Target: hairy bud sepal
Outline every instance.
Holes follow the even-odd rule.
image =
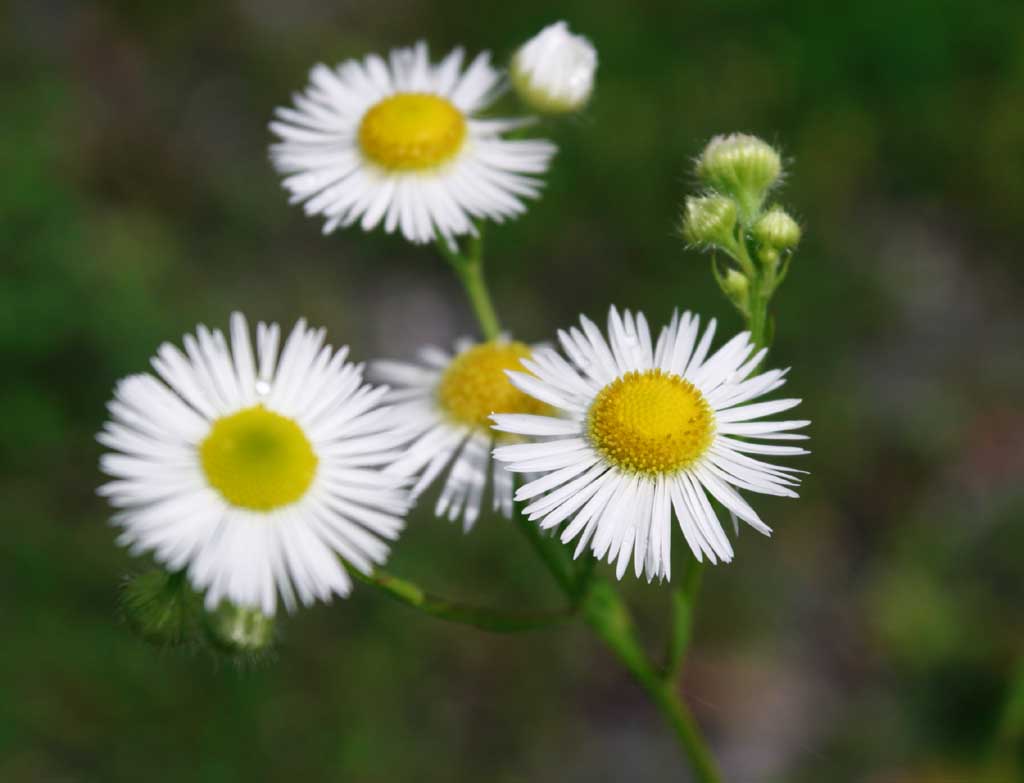
[[[151,644],[162,647],[174,647],[197,642],[200,638],[201,601],[198,595],[192,590],[183,572],[169,574],[160,569],[154,569],[131,577],[125,580],[120,597],[121,609],[126,622],[136,634]]]
[[[713,137],[698,159],[696,169],[698,177],[708,186],[721,194],[733,197],[739,206],[739,217],[744,226],[749,226],[757,219],[769,191],[782,177],[782,162],[779,153],[767,143],[755,136],[739,133]]]
[[[204,629],[210,645],[216,650],[241,663],[258,661],[272,651],[277,638],[277,630],[274,618],[265,615],[257,609],[237,606],[228,602],[222,602],[216,609],[205,614]]]
[[[734,232],[737,220],[737,204],[731,199],[717,194],[704,196],[687,198],[683,212],[681,229],[684,237],[691,245],[703,247],[718,247],[731,252],[736,241]]]

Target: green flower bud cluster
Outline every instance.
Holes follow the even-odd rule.
[[[236,606],[225,602],[212,611],[204,610],[202,599],[191,587],[183,572],[169,574],[158,568],[126,579],[120,597],[121,609],[126,622],[133,631],[147,642],[162,647],[187,647],[208,649],[240,663],[253,660],[272,650],[276,634],[275,620],[254,609]]]
[[[777,150],[757,136],[739,133],[713,137],[696,160],[696,173],[705,189],[703,193],[687,198],[681,219],[681,233],[691,245],[716,252],[713,261],[713,273],[723,292],[751,324],[757,340],[764,339],[768,326],[767,309],[769,300],[785,276],[792,253],[802,236],[799,224],[778,204],[765,208],[769,195],[784,177],[782,158]]]

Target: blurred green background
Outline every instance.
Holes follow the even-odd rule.
[[[596,96],[584,116],[543,130],[561,146],[544,196],[523,219],[489,232],[490,277],[506,322],[523,340],[545,339],[583,312],[601,319],[609,303],[642,309],[659,324],[679,305],[739,324],[713,284],[706,258],[685,250],[673,231],[682,199],[693,186],[689,162],[713,133],[743,129],[779,143],[792,164],[783,198],[805,225],[806,238],[775,306],[779,327],[773,362],[793,366],[789,387],[814,422],[802,500],[757,499],[776,536],[740,535],[735,564],[708,571],[684,690],[731,781],[923,783],[1017,780],[1024,718],[1007,709],[1014,682],[1024,697],[1024,526],[1024,274],[1024,3],[937,0],[821,2],[429,2],[316,0],[158,3],[12,0],[0,14],[3,105],[0,115],[0,483],[0,781],[661,781],[680,778],[683,761],[653,708],[583,627],[502,638],[426,619],[367,590],[288,619],[276,661],[244,672],[202,655],[153,651],[117,620],[117,590],[123,575],[146,566],[115,546],[98,485],[96,433],[115,379],[144,368],[156,345],[203,323],[224,327],[231,309],[289,324],[304,314],[361,358],[409,356],[421,339],[443,343],[474,328],[456,285],[436,255],[393,238],[350,231],[327,238],[287,200],[266,159],[271,112],[304,84],[308,67],[427,38],[436,55],[459,43],[506,58],[519,42],[559,17],[594,41],[601,57]],[[522,607],[555,605],[558,593],[509,524],[485,518],[472,535],[418,512],[393,555],[391,569],[458,597]],[[667,591],[626,579],[653,649],[664,643]]]

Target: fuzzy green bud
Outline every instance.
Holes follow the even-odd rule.
[[[205,625],[208,637],[213,645],[222,651],[233,655],[244,656],[257,656],[269,650],[273,645],[276,630],[274,618],[266,616],[256,609],[236,606],[224,601],[214,611],[207,613]]]
[[[160,646],[176,646],[195,640],[198,636],[198,620],[201,609],[199,599],[188,584],[183,573],[169,574],[159,569],[154,569],[130,578],[124,584],[120,598],[122,611],[125,619],[134,632],[147,641]]]
[[[752,228],[753,235],[762,245],[779,251],[793,248],[798,244],[801,238],[801,230],[799,224],[781,207],[776,205],[761,216]]]
[[[728,247],[735,243],[734,233],[737,217],[737,206],[733,200],[719,195],[688,197],[685,204],[682,223],[682,232],[687,241],[695,245],[703,245]]]
[[[735,302],[745,302],[749,288],[749,281],[746,275],[736,269],[730,268],[726,273],[722,282],[722,287],[725,293]]]
[[[768,192],[782,175],[782,164],[779,152],[762,140],[749,134],[733,133],[712,138],[697,161],[696,172],[703,182],[720,193],[734,197],[739,203],[742,220],[747,224],[757,216]]]

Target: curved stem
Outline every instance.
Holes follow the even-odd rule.
[[[391,598],[425,613],[449,621],[471,626],[491,632],[515,632],[549,626],[565,621],[573,616],[575,612],[571,609],[547,612],[508,612],[451,601],[431,595],[414,583],[394,576],[382,570],[376,570],[373,575],[368,576],[352,568],[349,572],[355,579],[376,588]]]
[[[495,339],[500,333],[501,327],[483,275],[483,255],[482,234],[470,238],[467,252],[463,254],[451,246],[444,239],[438,241],[437,248],[453,269],[461,282],[476,316],[485,340]]]
[[[663,677],[667,681],[674,681],[681,671],[692,634],[694,611],[703,571],[703,562],[691,561],[682,582],[673,587],[671,596],[672,604],[671,614],[672,622]]]
[[[648,694],[672,728],[678,741],[686,752],[698,780],[704,783],[719,783],[722,779],[709,750],[691,713],[679,697],[673,682],[666,679],[651,664],[646,654],[637,641],[631,618],[626,606],[618,592],[607,582],[595,579],[583,600],[582,607],[584,617],[593,630],[606,644]]]
[[[531,546],[545,564],[555,580],[563,591],[572,599],[576,593],[577,583],[566,548],[558,541],[547,536],[540,529],[536,523],[530,520],[519,512],[515,517],[515,521],[520,530]]]

